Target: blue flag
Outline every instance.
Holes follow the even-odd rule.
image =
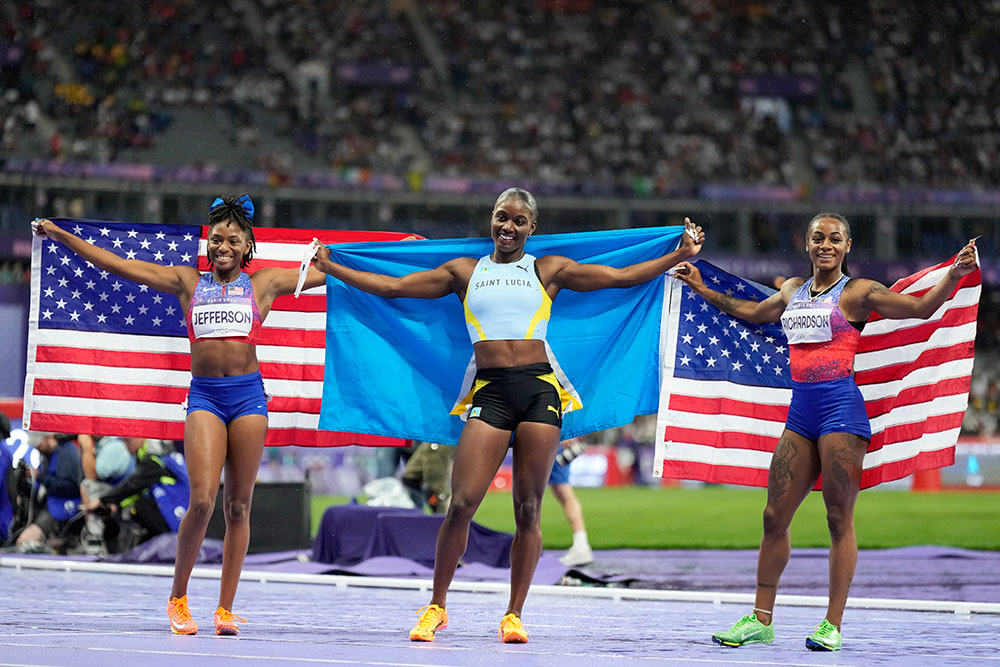
[[[326,361],[319,429],[381,435],[456,445],[464,423],[450,412],[460,396],[463,379],[473,354],[461,303],[455,294],[436,300],[376,297],[328,276]],[[556,359],[582,400],[583,408],[566,414],[563,423],[563,439],[630,423],[636,415],[657,413],[659,390],[659,349],[664,280],[659,278],[631,288],[580,293],[562,289],[554,301],[547,338]],[[580,262],[621,267],[662,256],[677,248],[683,226],[532,236],[525,249],[534,256],[563,255]],[[480,258],[494,250],[491,238],[345,244],[330,246],[332,260],[354,269],[398,276],[429,269],[461,256]]]

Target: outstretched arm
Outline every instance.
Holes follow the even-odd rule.
[[[865,281],[859,287],[866,288],[861,299],[862,306],[869,313],[873,311],[888,319],[898,319],[915,318],[926,319],[932,316],[948,298],[954,290],[960,278],[973,272],[977,267],[975,246],[973,239],[961,250],[952,266],[938,284],[919,297],[893,292],[880,283],[873,281]]]
[[[299,269],[295,268],[266,268],[256,271],[253,275],[255,293],[259,295],[258,300],[259,304],[272,303],[275,298],[294,293],[298,285]],[[325,285],[325,275],[314,266],[309,266],[307,271],[306,278],[303,284],[303,289],[309,289]]]
[[[356,270],[331,261],[329,249],[321,244],[313,261],[315,268],[352,286],[372,294],[388,298],[405,297],[431,299],[443,297],[453,292],[462,294],[468,281],[470,271],[462,271],[466,266],[468,258],[461,258],[447,262],[437,268],[413,273],[398,277]]]
[[[166,266],[139,260],[125,259],[107,250],[100,248],[77,236],[60,228],[50,220],[41,219],[32,223],[33,232],[41,238],[49,238],[66,246],[69,250],[103,270],[131,281],[146,285],[156,290],[180,296],[186,289],[187,280],[197,279],[197,271],[194,267],[182,266]]]
[[[699,269],[692,263],[683,262],[677,265],[674,276],[686,283],[690,289],[710,303],[729,315],[754,323],[761,323],[778,321],[795,290],[803,283],[802,278],[795,278],[785,281],[779,291],[760,302],[732,297],[707,287],[702,279]]]
[[[565,288],[577,291],[590,291],[609,288],[625,288],[646,282],[662,274],[679,262],[690,258],[697,254],[700,250],[705,238],[702,228],[685,217],[685,229],[680,246],[675,250],[661,257],[621,268],[617,268],[598,264],[582,264],[566,258],[542,258],[549,263],[556,263],[553,275],[545,282],[559,289]]]

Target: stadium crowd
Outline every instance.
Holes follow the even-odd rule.
[[[642,194],[669,190],[670,186],[705,182],[805,186],[813,183],[953,188],[995,186],[1000,117],[991,101],[999,75],[992,54],[1000,21],[1000,2],[984,0],[948,5],[933,13],[880,0],[835,5],[788,0],[772,3],[683,0],[667,3],[591,0],[500,3],[447,0],[354,3],[260,0],[216,5],[187,0],[140,3],[83,1],[68,12],[55,0],[22,0],[0,15],[1,152],[8,156],[44,148],[54,158],[106,162],[154,148],[179,107],[211,108],[231,144],[254,147],[271,128],[287,140],[286,168],[295,168],[297,155],[314,158],[316,165],[450,176],[527,178],[564,183],[585,191],[588,183],[614,181]],[[259,164],[275,161],[274,151],[260,144]]]

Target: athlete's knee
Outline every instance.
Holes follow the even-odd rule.
[[[446,515],[446,519],[449,523],[458,524],[471,522],[479,506],[479,503],[461,494],[457,494],[452,497]]]
[[[827,506],[827,522],[831,539],[835,541],[839,540],[853,528],[853,514],[845,508],[839,505]]]
[[[787,534],[790,523],[790,519],[786,515],[786,514],[773,505],[768,504],[765,508],[763,515],[763,532],[766,537],[780,537]]]
[[[227,524],[237,524],[248,520],[250,511],[250,500],[246,498],[228,499],[224,505],[224,509],[225,519]]]
[[[207,495],[199,495],[190,499],[189,505],[186,515],[195,521],[202,522],[206,522],[210,519],[214,509],[214,497]]]
[[[533,527],[538,525],[540,520],[541,501],[540,497],[531,496],[515,502],[514,513],[515,523],[520,527]]]

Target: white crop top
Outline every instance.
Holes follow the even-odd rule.
[[[552,301],[542,285],[535,268],[536,257],[526,254],[516,262],[495,263],[489,255],[479,259],[468,285],[464,302],[465,318],[472,343],[488,340],[509,340],[532,339],[545,340]]]

